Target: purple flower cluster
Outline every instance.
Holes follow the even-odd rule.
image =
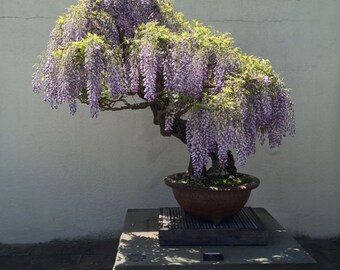
[[[165,88],[185,95],[189,95],[197,99],[200,97],[203,90],[204,83],[207,79],[208,75],[208,63],[207,58],[202,52],[196,53],[193,51],[192,44],[187,40],[182,40],[173,46],[168,56],[164,62],[164,74]]]
[[[79,0],[77,5],[70,8],[68,13],[59,19],[56,28],[52,31],[46,53],[42,58],[42,60],[33,76],[32,81],[34,92],[44,91],[46,100],[54,108],[65,102],[69,102],[71,114],[76,112],[76,101],[84,87],[88,93],[88,102],[91,108],[91,116],[96,117],[98,113],[101,93],[105,87],[109,89],[113,98],[123,94],[134,94],[144,88],[145,97],[149,102],[156,98],[156,80],[157,72],[163,73],[164,63],[162,52],[156,51],[150,44],[145,44],[140,51],[128,50],[121,45],[126,38],[133,38],[136,29],[142,24],[156,20],[161,24],[165,24],[158,5],[155,0],[106,0],[102,1],[88,0]],[[90,34],[103,38],[106,47],[100,52],[98,45],[87,45],[85,55],[80,45],[77,52],[69,50],[78,47],[71,44],[84,42]],[[118,47],[122,48],[124,55],[112,57],[112,52]]]
[[[146,92],[144,96],[146,100],[151,101],[155,100],[156,94],[156,84],[157,66],[157,61],[156,52],[152,46],[151,44],[143,44],[140,54],[140,71],[143,77],[143,85],[145,88],[144,92]]]
[[[204,167],[208,164],[209,156],[215,148],[216,144],[214,138],[214,133],[215,129],[214,125],[213,120],[208,112],[203,110],[197,112],[193,111],[190,116],[187,123],[187,133],[186,137],[187,141],[187,146],[189,150],[191,157],[195,175],[200,175]]]
[[[91,115],[93,117],[97,117],[100,109],[99,107],[99,103],[102,89],[102,85],[101,74],[104,69],[104,64],[103,57],[100,45],[94,43],[89,45],[86,49],[85,56],[85,67],[87,74],[87,83],[86,81],[88,92],[88,96]]]
[[[164,58],[163,65],[163,71],[164,89],[169,92],[170,92],[172,88],[172,81],[174,76],[173,71],[173,64],[172,53],[170,53],[169,54]],[[170,52],[173,50],[171,49],[170,49]]]
[[[139,90],[140,82],[140,69],[138,63],[138,58],[136,55],[130,54],[125,64],[126,75],[128,83],[130,86],[130,91],[132,94],[136,94]]]
[[[67,14],[59,19],[57,26],[51,33],[49,46],[52,51],[57,49],[61,46],[66,46],[71,42],[75,42],[80,41],[86,37],[88,33],[96,34],[100,36],[105,36],[108,43],[113,46],[119,44],[120,38],[113,14],[108,13],[108,10],[104,9],[101,3],[90,0],[79,0],[77,6],[72,6]]]
[[[134,36],[134,32],[140,25],[148,22],[153,20],[160,21],[161,19],[156,3],[152,0],[106,0],[105,3],[106,6],[113,8],[115,15],[116,22],[118,27],[124,36],[130,38]]]
[[[216,57],[216,61],[214,71],[214,79],[215,89],[213,90],[213,94],[217,94],[218,93],[222,90],[225,85],[226,77],[229,72],[233,70],[234,66],[233,67],[232,63],[228,57],[229,56],[221,55],[217,55]]]
[[[95,33],[100,36],[105,36],[107,43],[111,45],[111,46],[115,46],[119,44],[120,42],[120,38],[119,33],[114,20],[108,13],[103,12],[96,15],[94,20],[91,20],[88,27],[87,32],[94,33]]]
[[[272,117],[270,123],[266,127],[268,135],[268,142],[271,147],[276,147],[280,145],[282,139],[286,134],[293,135],[295,132],[295,125],[293,104],[289,97],[287,91],[283,88],[279,88],[276,95],[272,102],[272,106],[273,110]]]
[[[53,56],[49,56],[43,68],[44,73],[45,77],[42,81],[41,89],[45,90],[44,91],[44,99],[45,101],[50,103],[50,104],[53,109],[57,109],[59,104],[61,104],[60,100],[57,99],[58,93],[58,92],[61,88],[61,86],[62,82],[60,81],[59,72],[59,63],[55,57]]]
[[[167,113],[165,117],[165,131],[170,132],[173,130],[173,126],[175,118],[175,113],[173,112],[169,112],[171,113]]]
[[[89,22],[88,18],[86,18],[85,14],[81,14],[84,16],[79,16],[81,15],[77,13],[75,14],[70,13],[70,17],[62,27],[63,29],[63,35],[62,37],[63,45],[67,44],[69,42],[75,41],[79,41],[84,38],[85,38],[87,34],[87,30]]]
[[[72,115],[76,109],[75,100],[80,91],[74,91],[63,82],[73,77],[75,81],[80,75],[74,73],[80,69],[73,69],[76,65],[71,62],[67,62],[54,54],[60,49],[64,51],[71,46],[72,42],[80,42],[88,37],[89,33],[104,37],[105,43],[113,49],[127,38],[132,38],[136,29],[142,24],[154,20],[162,22],[163,20],[158,6],[154,0],[106,0],[102,1],[86,0],[79,0],[77,5],[70,8],[68,13],[59,19],[57,26],[52,32],[46,56],[33,75],[32,83],[34,91],[37,92],[43,89],[45,93],[45,100],[55,107],[66,101],[69,101]],[[99,59],[89,59],[91,48],[86,48],[85,64],[81,64],[79,59],[72,59],[79,65],[83,65],[83,80],[87,80],[86,88],[89,94],[89,101],[92,116],[97,116],[99,100],[103,85],[100,81],[100,72],[90,73],[91,68],[95,69],[99,67],[101,72],[105,68],[105,85],[110,89],[112,98],[128,92],[135,94],[140,88],[140,75],[144,75],[142,83],[145,89],[145,98],[150,101],[154,99],[156,94],[155,83],[157,69],[163,69],[163,59],[159,59],[158,55],[150,46],[146,46],[141,50],[140,54],[132,51],[117,61],[111,57]]]
[[[293,104],[286,89],[282,85],[278,85],[279,88],[271,92],[264,90],[256,95],[240,95],[238,103],[240,105],[235,109],[213,110],[209,113],[206,111],[192,112],[187,125],[187,145],[193,161],[195,173],[199,175],[206,164],[206,159],[214,148],[207,148],[208,145],[217,146],[218,154],[220,165],[223,169],[228,160],[228,150],[232,149],[236,150],[238,162],[243,166],[246,162],[248,156],[255,153],[255,145],[257,136],[263,140],[266,133],[270,147],[276,147],[280,145],[283,137],[287,134],[294,135],[295,129]],[[202,116],[209,115],[208,121]]]
[[[126,79],[124,75],[124,68],[123,63],[119,62],[120,58],[119,55],[116,55],[112,52],[108,52],[106,56],[105,63],[106,61],[106,75],[105,77],[107,86],[110,91],[112,99],[113,98],[115,98],[128,92],[127,87]]]
[[[61,67],[59,71],[59,75],[61,83],[61,87],[59,95],[61,103],[63,103],[67,100],[69,104],[70,111],[73,116],[76,113],[77,107],[76,99],[77,99],[82,89],[84,88],[85,84],[84,80],[85,72],[84,68],[80,65],[77,65],[77,51],[74,47],[70,47],[67,51],[63,56],[61,62]]]

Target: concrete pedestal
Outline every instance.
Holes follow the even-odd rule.
[[[254,270],[271,269],[276,270],[280,269],[285,270],[317,270],[316,262],[281,226],[264,208],[254,208],[256,213],[269,231],[268,246],[200,246],[160,247],[158,241],[158,219],[159,209],[132,210],[128,210],[122,235],[121,236],[116,261],[113,270],[122,270],[143,269],[147,270],[162,269],[214,270],[212,269],[239,270]],[[215,252],[222,253],[224,257],[224,261],[203,261],[203,254],[209,252]]]

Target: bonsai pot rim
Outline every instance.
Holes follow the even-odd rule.
[[[254,189],[258,187],[260,183],[260,180],[254,176],[247,174],[241,173],[237,173],[237,175],[246,177],[248,181],[245,184],[232,186],[218,187],[211,186],[211,187],[198,186],[194,186],[184,183],[178,183],[175,179],[179,176],[184,174],[186,173],[178,173],[170,175],[164,179],[165,184],[170,187],[175,188],[185,189],[189,191],[194,191],[215,192],[237,191],[240,190],[240,191],[245,190],[250,190]]]

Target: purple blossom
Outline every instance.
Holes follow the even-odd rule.
[[[165,57],[165,58],[163,62],[163,67],[164,67],[163,71],[164,85],[164,89],[169,92],[173,89],[173,82],[172,80],[174,76],[173,75],[173,70],[172,66],[173,60],[171,57],[171,53]]]
[[[228,150],[232,149],[237,149],[239,144],[239,137],[236,136],[240,135],[237,129],[233,126],[231,121],[227,118],[216,118],[216,115],[215,117],[216,122],[217,120],[218,125],[216,137],[216,141],[218,149],[218,156],[221,168],[222,167],[224,167],[228,160]]]
[[[34,68],[37,70],[33,73],[32,78],[32,85],[33,91],[34,93],[38,93],[44,89],[43,80],[44,73],[44,69],[42,67],[41,69],[42,62],[39,62],[41,63],[35,65]]]
[[[271,122],[267,129],[268,137],[268,142],[271,147],[276,147],[280,145],[283,137],[288,133],[292,136],[295,132],[295,126],[293,106],[291,101],[287,93],[285,88],[281,85],[279,85],[279,89],[277,90],[275,99],[273,101],[273,117]]]
[[[270,85],[271,83],[271,81],[269,77],[268,76],[264,76],[263,79],[263,85],[266,86]]]
[[[145,88],[145,96],[144,94],[145,99],[149,101],[153,101],[155,99],[156,95],[156,82],[157,66],[157,62],[156,53],[155,51],[150,44],[144,44],[142,47],[140,55],[140,70],[143,77],[143,85]]]
[[[48,50],[50,51],[54,51],[56,50],[65,43],[63,39],[63,30],[58,27],[57,27],[51,31],[49,38],[50,36],[50,40],[48,43]]]
[[[103,0],[101,4],[101,7],[107,12],[111,14],[114,13],[114,9],[116,0]]]
[[[257,134],[255,118],[250,106],[247,110],[246,114],[244,116],[244,122],[245,142],[246,142],[245,149],[244,148],[246,157],[252,155],[250,154],[255,154],[256,146],[256,142]]]
[[[158,74],[164,74],[164,52],[160,50],[156,50],[155,60],[156,62],[156,69]]]
[[[120,42],[120,37],[114,21],[107,13],[107,16],[103,17],[97,15],[96,19],[90,22],[89,25],[87,32],[95,33],[100,36],[105,36],[105,37],[107,41],[110,45],[115,46],[119,44]]]
[[[119,63],[119,60],[117,60],[115,55],[112,52],[107,54],[106,61],[106,83],[111,93],[111,96],[114,98],[120,95],[126,94],[127,93],[126,80],[124,76],[125,72],[125,68],[122,63]]]
[[[171,51],[171,59],[172,61],[171,66],[173,77],[172,83],[171,84],[174,91],[181,93],[185,93],[187,86],[188,76],[191,77],[189,72],[192,61],[192,54],[190,51],[190,44],[185,41],[180,41]]]
[[[218,55],[214,58],[216,58],[216,64],[214,70],[214,77],[215,89],[213,90],[213,94],[216,94],[220,92],[224,88],[227,74],[235,68],[228,56],[222,55]]]
[[[192,61],[191,77],[191,81],[187,82],[188,87],[188,91],[198,100],[201,96],[204,86],[204,85],[208,78],[208,61],[206,56],[202,54],[195,54]]]
[[[170,132],[173,130],[173,126],[175,117],[175,114],[172,112],[168,113],[167,113],[165,117],[165,131]]]
[[[133,94],[137,93],[139,91],[140,79],[139,59],[137,55],[130,54],[126,62],[125,67],[127,80],[130,86],[130,92]]]
[[[260,121],[263,126],[267,126],[268,124],[272,119],[272,114],[273,110],[272,105],[272,99],[268,90],[267,89],[263,89],[259,95],[260,100],[261,104],[261,112]]]
[[[103,56],[101,49],[99,45],[95,43],[91,43],[86,47],[85,58],[85,67],[87,74],[87,86],[89,99],[90,111],[92,117],[97,117],[99,110],[99,102],[101,94],[102,88],[101,73],[104,69],[104,65]]]
[[[77,110],[77,104],[76,99],[69,99],[68,104],[69,102],[69,107],[70,113],[71,115],[75,115],[75,114]]]
[[[109,64],[106,70],[108,74],[106,78],[106,82],[109,89],[110,89],[111,95],[114,98],[125,93],[125,89],[123,86],[123,82],[121,76],[115,65]]]
[[[72,10],[71,8],[71,13],[68,14],[68,19],[62,26],[62,37],[63,45],[65,45],[70,42],[77,41],[81,40],[87,36],[87,30],[89,22],[88,18],[86,18],[86,16],[85,12],[83,13],[79,13],[73,12],[72,14]]]
[[[116,45],[119,44],[120,40],[119,34],[115,22],[114,17],[108,13],[106,11],[99,3],[93,3],[93,1],[79,1],[78,6],[71,8],[69,12],[65,17],[64,22],[61,26],[61,31],[57,28],[52,31],[51,35],[53,50],[60,46],[66,46],[70,42],[79,41],[86,37],[88,33],[92,33],[101,36],[105,36],[108,43],[112,45]]]
[[[165,89],[170,89],[175,92],[186,95],[190,96],[196,99],[199,99],[203,90],[204,84],[208,77],[208,61],[207,56],[200,52],[196,53],[192,50],[191,45],[187,40],[182,40],[172,48],[164,63],[164,79]]]
[[[77,49],[71,46],[63,56],[61,60],[61,64],[62,68],[60,70],[59,74],[61,83],[61,87],[58,95],[60,100],[59,103],[63,103],[67,100],[69,104],[70,112],[73,116],[76,112],[77,108],[76,100],[79,96],[82,89],[85,85],[84,81],[85,71],[83,67],[77,64]]]
[[[134,37],[134,32],[140,24],[146,23],[153,20],[157,20],[160,21],[161,17],[157,8],[155,1],[151,0],[114,0],[113,3],[115,15],[117,22],[118,27],[121,29],[123,35],[129,38]],[[108,2],[106,5],[110,6]]]
[[[209,155],[215,147],[214,134],[214,127],[209,114],[207,111],[203,111],[195,112],[193,111],[190,116],[187,123],[187,136],[186,134],[187,142],[187,146],[191,157],[195,175],[201,175],[203,169],[208,163]]]
[[[199,176],[202,172],[203,168],[208,164],[208,156],[207,149],[204,148],[203,136],[201,127],[200,114],[193,112],[187,122],[187,136],[186,134],[187,141],[187,145],[192,161],[192,165],[194,170],[194,174]]]
[[[59,63],[56,57],[50,55],[47,59],[43,69],[45,76],[43,83],[44,85],[44,101],[49,102],[51,106],[53,109],[57,109],[59,103],[57,102],[57,98],[58,92],[61,87],[62,82],[60,81],[59,72]]]

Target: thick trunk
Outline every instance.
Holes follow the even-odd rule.
[[[221,174],[222,169],[220,168],[218,156],[215,150],[213,153],[211,153],[210,157],[212,162],[212,166],[209,168],[208,173],[208,174],[215,175],[213,174],[217,175]]]
[[[155,103],[150,105],[152,111],[154,116],[154,121],[153,121],[155,125],[159,125],[161,135],[169,137],[169,136],[173,136],[177,138],[185,144],[187,144],[186,135],[186,125],[187,121],[182,119],[179,117],[175,117],[172,131],[166,131],[165,129],[166,107]],[[228,155],[227,162],[224,167],[221,167],[216,149],[213,153],[209,154],[213,165],[209,169],[203,168],[201,178],[207,177],[209,175],[220,175],[224,172],[226,172],[230,175],[237,176],[237,170],[235,166],[235,161],[231,151],[228,149]],[[192,159],[190,157],[188,168],[188,172],[190,176],[194,177],[194,171],[192,163]]]
[[[231,151],[229,149],[228,151],[228,158],[225,170],[231,175],[233,175],[235,178],[237,175],[237,169],[235,165],[235,161]]]
[[[221,167],[220,164],[218,156],[217,151],[214,151],[210,156],[212,162],[212,166],[211,167],[208,171],[208,174],[215,175],[220,175],[223,171],[228,173],[228,174],[233,176],[236,177],[237,173],[237,169],[235,165],[235,161],[231,151],[229,149],[228,151],[228,157],[227,162],[224,167]]]
[[[177,138],[183,142],[185,144],[187,143],[186,136],[186,123],[187,121],[180,118],[181,117],[175,117],[172,131],[166,131],[165,128],[165,122],[166,112],[167,114],[166,108],[162,107],[158,104],[154,104],[150,106],[154,116],[154,120],[153,121],[155,125],[159,125],[161,135],[169,137],[169,136],[173,136]]]

